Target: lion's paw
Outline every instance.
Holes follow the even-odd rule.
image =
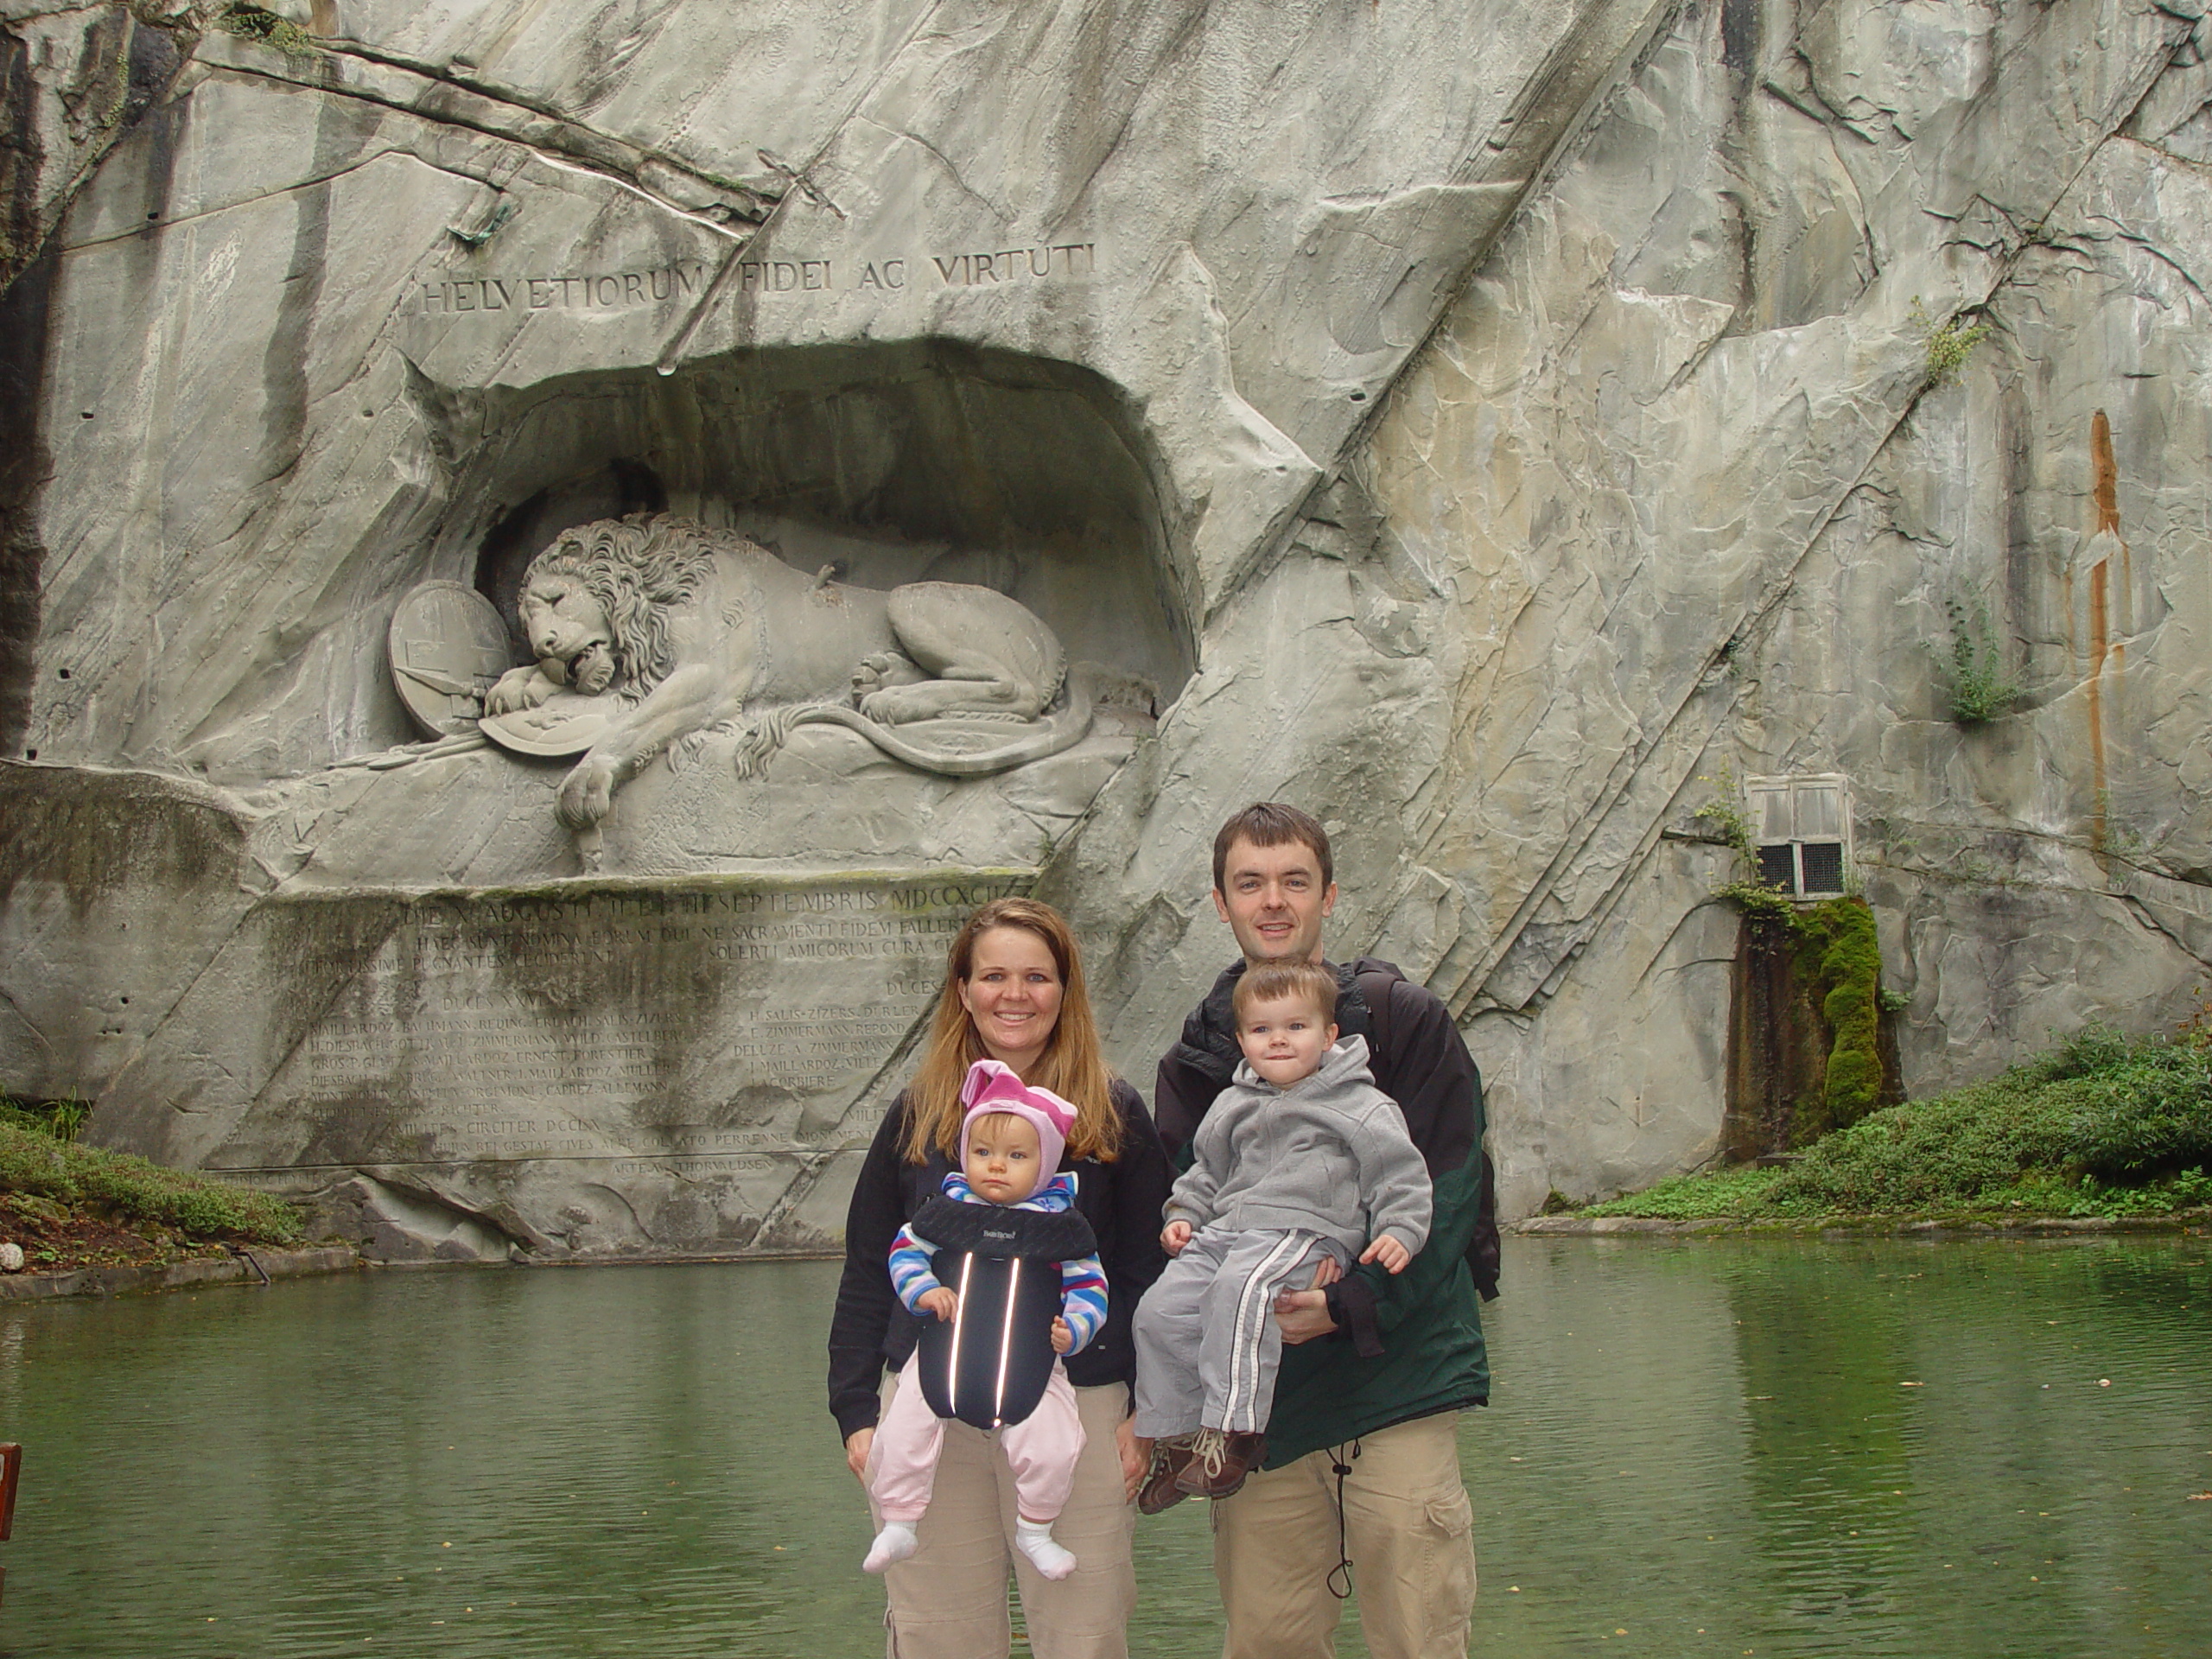
[[[911,671],[911,664],[899,654],[889,652],[878,652],[863,658],[853,671],[850,680],[852,696],[856,702],[892,683],[893,675],[902,671]]]
[[[556,810],[563,825],[578,833],[594,827],[609,812],[616,776],[613,763],[588,755],[574,768],[562,785]]]
[[[486,716],[495,716],[535,708],[548,699],[558,687],[535,664],[510,670],[492,685],[484,700]]]
[[[922,688],[908,686],[895,686],[875,690],[861,697],[859,705],[863,716],[887,725],[908,723],[930,717],[934,712],[933,699],[916,695]]]

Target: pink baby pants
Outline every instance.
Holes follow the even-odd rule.
[[[1073,1391],[1062,1364],[1056,1361],[1043,1397],[1027,1418],[995,1431],[1014,1478],[1020,1516],[1033,1522],[1050,1522],[1058,1517],[1067,1501],[1084,1437]],[[910,1363],[902,1370],[893,1397],[878,1427],[872,1452],[875,1465],[869,1491],[884,1522],[912,1524],[923,1516],[930,1501],[946,1424],[929,1407],[918,1378],[918,1363]]]

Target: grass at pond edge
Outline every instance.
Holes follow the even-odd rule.
[[[1798,1230],[1860,1219],[1884,1224],[1936,1219],[2005,1225],[2037,1218],[2150,1222],[2204,1213],[2212,1203],[2212,1044],[2201,1017],[2174,1039],[2130,1039],[2102,1027],[2084,1031],[2053,1052],[1980,1084],[1874,1112],[1817,1141],[1786,1166],[1723,1168],[1674,1177],[1642,1192],[1584,1206],[1547,1206],[1582,1218],[1636,1217],[1680,1222],[1714,1220]]]
[[[124,1244],[121,1255],[151,1261],[172,1259],[180,1250],[229,1242],[289,1244],[300,1242],[303,1231],[298,1211],[276,1197],[155,1164],[143,1158],[79,1145],[60,1137],[37,1115],[0,1103],[0,1189],[18,1224],[59,1239],[70,1235],[135,1236],[143,1252]],[[68,1252],[29,1239],[26,1250],[32,1268],[54,1264]],[[115,1241],[100,1255],[115,1259]]]

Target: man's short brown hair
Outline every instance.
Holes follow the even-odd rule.
[[[1319,822],[1299,808],[1282,803],[1260,802],[1250,804],[1231,816],[1217,832],[1213,849],[1213,885],[1216,892],[1225,892],[1226,861],[1232,847],[1241,838],[1261,849],[1294,843],[1305,844],[1316,855],[1324,890],[1332,882],[1332,859],[1328,836]]]
[[[1238,979],[1232,994],[1232,1011],[1240,1032],[1249,1007],[1255,1003],[1294,998],[1305,1001],[1319,1013],[1325,1023],[1335,1024],[1334,1011],[1340,988],[1335,974],[1320,963],[1300,961],[1268,961],[1250,965]]]

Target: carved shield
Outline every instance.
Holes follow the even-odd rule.
[[[506,628],[489,600],[474,588],[454,581],[431,581],[411,589],[396,607],[388,632],[388,653],[394,685],[407,710],[425,730],[438,737],[469,731],[482,713],[484,696],[512,664],[514,653]]]
[[[583,753],[607,730],[621,710],[620,700],[611,694],[589,696],[561,690],[539,706],[485,718],[478,723],[486,736],[511,752],[543,758],[556,758]]]

